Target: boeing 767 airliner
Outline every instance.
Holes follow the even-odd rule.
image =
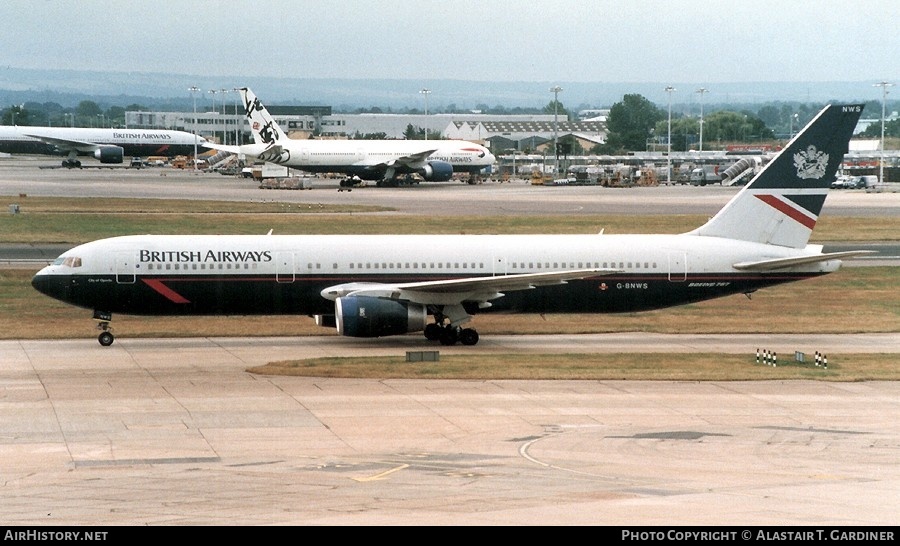
[[[824,108],[800,133],[707,223],[687,233],[648,235],[172,235],[135,235],[98,240],[72,248],[35,275],[31,284],[41,293],[93,311],[101,329],[99,340],[103,346],[114,342],[108,326],[113,313],[148,315],[220,315],[293,314],[314,316],[319,324],[333,326],[345,337],[374,337],[423,332],[426,338],[446,344],[475,345],[480,336],[468,323],[479,313],[495,311],[529,313],[614,313],[658,309],[735,294],[748,294],[765,287],[816,277],[838,270],[843,259],[867,253],[863,251],[823,253],[821,245],[807,244],[863,108],[859,105],[831,105]]]

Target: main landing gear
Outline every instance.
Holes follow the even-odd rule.
[[[100,345],[106,347],[112,345],[115,339],[111,331],[110,322],[112,318],[110,313],[95,310],[94,313],[93,318],[98,321],[97,328],[101,332],[98,336],[98,341]]]
[[[72,168],[81,168],[82,166],[81,162],[76,159],[66,158],[68,159],[63,160],[61,164],[62,167],[71,169]]]
[[[430,323],[425,327],[424,334],[427,339],[433,341],[438,340],[442,345],[450,346],[459,342],[464,345],[471,346],[477,344],[479,336],[476,330],[472,328],[462,328],[448,324],[444,325],[435,323]]]
[[[442,345],[451,346],[459,342],[464,345],[471,346],[477,344],[479,336],[475,328],[463,328],[459,326],[469,321],[471,317],[460,303],[455,305],[431,306],[428,313],[434,316],[435,322],[426,325],[424,332],[426,339],[433,341],[439,341]]]

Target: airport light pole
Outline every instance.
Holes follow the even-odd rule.
[[[192,86],[188,89],[191,94],[193,103],[193,124],[192,131],[194,134],[194,170],[197,171],[197,163],[196,161],[198,149],[197,126],[196,103],[196,97],[195,93],[201,90],[196,86]]]
[[[424,95],[425,109],[424,108],[426,118],[425,123],[426,127],[425,128],[425,140],[428,140],[428,95],[431,94],[431,89],[424,88],[419,92]]]
[[[217,109],[215,101],[215,96],[218,90],[212,89],[207,91],[211,98],[213,107],[213,111],[217,112]],[[214,121],[213,125],[212,136],[215,140],[216,136],[217,125]],[[196,162],[196,156],[195,158],[195,164]]]
[[[240,108],[240,97],[239,88],[233,88],[232,90],[235,94],[235,117],[236,115],[235,124],[235,136],[234,145],[239,146],[239,130],[242,126],[242,118],[239,112]]]
[[[226,95],[229,91],[224,88],[220,89],[222,101],[222,125],[223,133],[222,144],[227,144],[227,123],[225,117],[225,109]]]
[[[882,81],[872,86],[878,87],[882,87],[882,102],[881,125],[880,153],[879,172],[879,184],[884,182],[883,174],[884,158],[885,109],[887,91],[887,87],[895,85],[886,81]]]
[[[699,132],[699,151],[702,152],[703,150],[703,126],[704,122],[703,117],[703,95],[709,91],[705,88],[700,87],[696,92],[700,95],[700,112],[699,123],[700,127]]]
[[[554,165],[554,176],[558,175],[559,167],[558,137],[558,93],[564,90],[559,86],[555,86],[549,89],[554,93],[554,147],[553,151],[555,160]]]
[[[668,86],[664,89],[668,96],[668,125],[667,148],[667,184],[671,186],[671,93],[677,90],[673,86]]]

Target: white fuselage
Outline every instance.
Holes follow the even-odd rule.
[[[71,290],[74,282],[82,293],[66,292],[68,302],[83,306],[136,314],[230,314],[327,313],[331,304],[321,293],[329,287],[358,283],[391,284],[582,270],[615,270],[614,274],[587,275],[585,279],[496,295],[496,307],[538,312],[612,312],[658,308],[735,293],[834,271],[841,264],[837,260],[786,268],[774,275],[743,272],[731,267],[734,263],[798,256],[809,252],[755,243],[689,235],[253,235],[162,236],[144,235],[112,238],[84,244],[62,254],[55,264],[42,269],[35,278]],[[453,293],[458,302],[486,300],[484,295]],[[257,295],[250,302],[240,299],[251,292]]]
[[[41,137],[66,141],[123,146],[137,145],[146,146],[155,146],[194,145],[195,139],[201,146],[207,139],[182,131],[133,129],[93,128],[43,127],[15,126],[17,127],[0,126],[0,143],[14,141],[37,142],[47,142]]]
[[[424,167],[428,162],[439,161],[451,164],[455,172],[477,172],[493,165],[495,158],[485,147],[466,141],[449,140],[433,141],[383,140],[286,140],[282,139],[274,152],[268,145],[256,144],[241,146],[239,152],[258,159],[306,170],[357,173],[377,166],[394,167],[401,173],[407,168],[414,169]]]

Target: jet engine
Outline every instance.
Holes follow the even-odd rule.
[[[94,157],[102,163],[123,163],[124,151],[122,147],[109,145],[107,146],[101,146],[93,152]]]
[[[376,337],[405,334],[409,332],[424,331],[428,315],[424,305],[409,302],[369,296],[347,296],[335,299],[336,325],[339,334],[351,337]]]
[[[419,174],[427,181],[446,181],[450,180],[453,174],[453,167],[450,163],[442,161],[429,161],[423,168],[419,170]]]

